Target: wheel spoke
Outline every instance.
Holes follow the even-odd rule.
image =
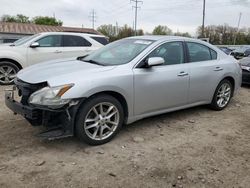
[[[93,107],[93,112],[97,115],[95,116],[99,116],[99,114],[96,108],[97,107]]]
[[[113,125],[117,125],[119,123],[108,120],[107,123],[109,123]]]
[[[8,83],[10,81],[9,78],[10,77],[5,76],[4,79],[5,83]]]
[[[96,127],[96,129],[92,136],[94,138],[96,138],[97,132],[98,134],[99,127],[100,126]]]
[[[94,122],[96,121],[96,118],[92,119],[87,119],[86,118],[85,123]]]
[[[4,67],[0,67],[0,72],[4,74],[6,71],[2,68]]]
[[[104,127],[102,128],[107,129],[110,131],[112,131],[112,127],[111,129],[106,123]]]
[[[115,114],[119,112],[115,111],[111,113],[111,114],[105,117],[108,119],[109,119],[115,115]]]
[[[100,104],[100,113],[103,117],[105,115],[103,110],[103,106],[104,105]]]
[[[16,76],[16,74],[11,74],[13,75],[9,75],[9,78],[14,79]]]
[[[97,127],[98,123],[94,123],[94,124],[89,125],[84,128],[87,129],[87,130],[93,128],[93,127]]]
[[[114,106],[110,106],[107,111],[106,114],[107,116],[114,108]]]
[[[6,73],[10,74],[13,70],[14,69],[8,66],[7,69]]]
[[[102,125],[100,128],[99,135],[100,139],[104,138],[103,137],[103,133],[104,127]]]

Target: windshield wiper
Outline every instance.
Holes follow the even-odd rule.
[[[82,59],[83,62],[87,62],[92,64],[101,65],[99,66],[104,66],[104,65],[96,61],[92,60],[86,60]]]

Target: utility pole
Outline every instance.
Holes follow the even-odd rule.
[[[234,41],[234,46],[236,44],[236,40],[239,29],[242,15],[242,14],[240,11],[239,18],[237,28],[237,30],[235,34]]]
[[[90,20],[92,23],[92,28],[95,29],[96,15],[96,13],[94,9],[90,12],[90,17],[89,15]]]
[[[137,5],[140,3],[144,3],[143,2],[142,0],[130,0],[130,2],[134,2],[135,4],[135,6],[131,6],[135,9],[135,14],[134,27],[135,37],[137,34],[137,14],[139,8],[141,8]]]
[[[204,38],[205,37],[204,33],[205,27],[205,16],[206,4],[206,0],[203,0],[203,15],[202,28],[202,37]]]

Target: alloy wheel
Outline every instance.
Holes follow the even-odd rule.
[[[116,106],[111,103],[105,102],[103,102],[96,105],[90,109],[86,116],[84,123],[84,129],[86,133],[91,139],[96,140],[103,140],[109,137],[114,133],[117,128],[119,124],[120,117],[119,112]]]
[[[217,104],[220,108],[224,108],[228,103],[230,99],[231,95],[231,86],[227,83],[223,83],[220,87],[217,94],[217,100],[216,98]]]
[[[4,84],[8,84],[13,82],[15,77],[16,77],[17,71],[12,67],[8,65],[3,65],[1,66],[0,67],[0,83]]]

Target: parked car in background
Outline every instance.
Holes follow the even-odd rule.
[[[227,55],[216,47],[206,42],[195,39],[179,37],[155,36],[141,36],[128,38],[114,42],[78,60],[39,64],[24,69],[19,72],[15,81],[14,89],[6,91],[5,104],[14,112],[22,115],[33,125],[43,125],[50,129],[39,136],[52,139],[76,135],[85,142],[92,145],[104,144],[113,138],[118,132],[123,124],[128,124],[143,118],[199,105],[209,104],[214,110],[222,110],[229,104],[230,100],[240,87],[242,78],[241,69],[237,60]],[[14,96],[18,93],[22,101],[16,101]],[[17,86],[18,91],[14,90]]]
[[[250,55],[250,48],[248,47],[243,47],[236,49],[229,54],[231,55],[236,59],[238,60],[248,56]]]
[[[219,49],[220,49],[225,53],[228,55],[230,55],[230,54],[233,50],[229,48],[225,47],[219,47]]]
[[[50,60],[66,58],[75,58],[86,55],[93,51],[98,49],[108,43],[106,37],[101,35],[88,34],[67,32],[49,32],[47,33],[42,33],[27,37],[21,39],[9,45],[0,45],[0,84],[4,85],[13,83],[14,78],[19,70],[34,64]]]
[[[242,83],[245,84],[250,84],[250,57],[246,57],[242,59],[239,61],[239,62],[241,66],[242,70]]]

